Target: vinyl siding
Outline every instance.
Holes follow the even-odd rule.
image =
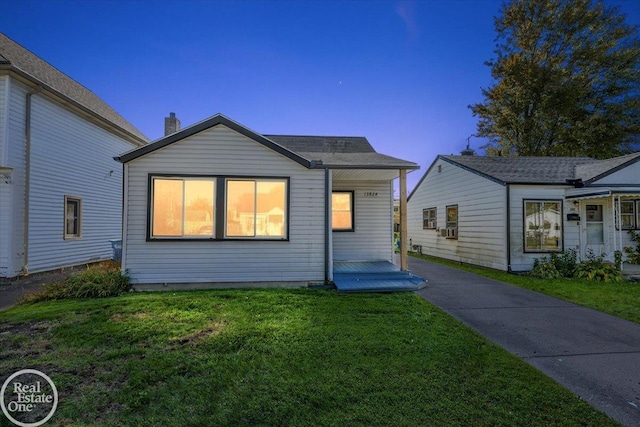
[[[0,166],[6,166],[6,158],[7,154],[5,152],[7,148],[7,124],[8,120],[7,113],[9,105],[8,106],[9,97],[8,92],[10,85],[9,80],[9,76],[5,75],[0,75]]]
[[[351,232],[333,232],[333,258],[337,261],[361,261],[384,260],[392,261],[393,257],[393,227],[391,181],[351,181],[333,180],[333,191],[354,191],[354,202],[355,230]],[[374,193],[375,197],[367,193]]]
[[[408,203],[408,236],[412,245],[421,245],[423,253],[439,257],[503,270],[507,270],[506,255],[506,188],[500,184],[439,159],[437,159],[420,184],[412,193]],[[446,207],[450,205],[458,205],[458,239],[447,239],[440,235],[439,228],[446,228]],[[437,208],[437,230],[423,228],[423,208]],[[440,165],[442,172],[437,172]]]
[[[29,271],[33,272],[110,258],[112,254],[110,239],[121,239],[122,166],[112,157],[134,147],[130,144],[41,96],[32,97],[32,123],[29,234]],[[81,198],[81,239],[64,240],[64,195]]]
[[[8,256],[8,265],[7,276],[12,277],[18,274],[22,269],[23,265],[24,245],[23,232],[25,184],[25,98],[27,91],[25,87],[11,78],[8,83],[9,90],[7,94],[9,98],[6,105],[8,106],[6,128],[5,132],[7,145],[5,150],[6,158],[6,166],[13,168],[12,175],[9,205],[11,209],[10,219],[11,225],[7,246]]]
[[[119,239],[121,235],[122,165],[113,160],[113,156],[133,148],[131,144],[59,105],[43,94],[32,95],[31,140],[31,167],[29,205],[29,249],[28,272],[35,273],[110,258],[112,254],[110,239]],[[8,255],[6,272],[1,274],[11,277],[22,273],[24,262],[24,210],[26,170],[25,163],[25,115],[27,88],[14,80],[10,80],[6,135],[6,166],[13,168],[10,189],[0,187],[3,206],[10,205],[11,213],[2,219],[3,223],[10,221],[11,234],[6,238],[6,233],[2,235],[2,246]],[[63,240],[64,195],[73,195],[82,199],[82,238],[75,240]]]
[[[11,213],[12,207],[11,198],[12,190],[11,183],[0,177],[0,277],[8,277],[10,255],[11,229],[12,231],[11,218]],[[6,75],[0,77],[0,166],[6,166],[7,158],[5,152],[8,148],[7,144],[8,104],[9,98],[8,94],[9,84],[9,77]]]
[[[546,253],[540,253],[524,252],[524,200],[557,200],[562,201],[563,241],[563,246],[565,250],[572,248],[578,249],[579,241],[579,228],[575,221],[571,222],[566,222],[566,217],[568,213],[578,213],[573,203],[564,201],[565,190],[570,187],[560,186],[537,186],[511,185],[511,192],[510,204],[511,226],[511,269],[516,272],[532,270],[534,260],[549,255]]]
[[[124,264],[134,284],[159,283],[307,282],[324,280],[324,171],[308,169],[238,133],[219,125],[127,163],[126,236],[124,250]],[[146,241],[148,174],[190,174],[259,177],[277,176],[290,178],[290,214],[289,241]]]

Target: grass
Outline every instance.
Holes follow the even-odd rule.
[[[54,379],[60,394],[60,405],[49,425],[146,426],[168,425],[265,426],[443,426],[462,425],[485,426],[608,426],[617,424],[529,365],[491,343],[414,294],[365,294],[340,296],[331,291],[313,290],[258,289],[164,293],[129,293],[120,297],[50,301],[18,306],[0,313],[0,382],[19,369],[30,367],[41,370]],[[0,426],[9,421],[0,416]]]
[[[416,255],[412,256],[470,272],[499,281],[549,295],[635,322],[640,324],[640,283],[624,281],[607,283],[574,278],[548,279],[540,279],[530,276],[513,274],[493,269],[476,266],[424,255]]]

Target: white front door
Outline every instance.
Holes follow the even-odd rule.
[[[585,238],[586,241],[584,257],[586,257],[591,252],[598,257],[604,253],[605,240],[604,231],[604,208],[603,204],[586,204],[586,218],[584,231],[586,235]]]

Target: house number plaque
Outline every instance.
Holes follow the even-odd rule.
[[[376,197],[378,196],[378,192],[364,192],[363,196],[366,197]]]

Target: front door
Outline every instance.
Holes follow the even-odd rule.
[[[591,253],[597,256],[603,255],[604,249],[604,219],[603,210],[604,206],[601,204],[588,204],[586,207],[586,250],[584,256],[586,256]]]

